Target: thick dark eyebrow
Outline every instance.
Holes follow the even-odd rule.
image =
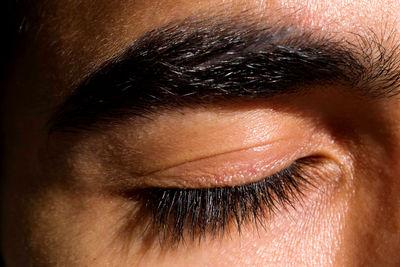
[[[236,18],[225,19],[216,17],[204,19],[189,18],[179,22],[166,25],[151,31],[139,38],[123,51],[106,62],[79,85],[71,96],[56,111],[49,124],[50,132],[59,131],[92,130],[100,126],[113,125],[132,117],[142,116],[162,110],[184,106],[213,103],[230,99],[261,98],[269,98],[279,95],[303,92],[315,84],[322,88],[332,84],[343,86],[351,90],[374,97],[394,95],[399,84],[399,72],[398,49],[384,49],[381,43],[361,37],[357,38],[358,42],[354,44],[313,32],[309,32],[292,25],[267,25]]]

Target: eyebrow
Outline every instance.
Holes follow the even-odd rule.
[[[223,18],[215,17],[198,19],[190,17],[181,21],[168,24],[148,32],[136,40],[123,51],[112,57],[80,83],[69,98],[57,108],[49,122],[49,132],[62,131],[92,130],[116,124],[133,117],[143,117],[164,110],[186,106],[205,105],[233,99],[250,99],[269,98],[279,95],[305,92],[314,85],[318,85],[322,88],[332,85],[344,86],[353,92],[375,97],[390,96],[397,94],[399,85],[399,48],[385,49],[379,38],[371,39],[357,35],[357,42],[351,44],[343,39],[336,40],[330,36],[302,29],[294,25],[260,23],[238,17]]]

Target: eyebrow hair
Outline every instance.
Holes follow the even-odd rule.
[[[271,98],[278,95],[304,92],[313,85],[319,85],[322,89],[328,85],[339,85],[348,88],[352,91],[373,97],[391,96],[397,94],[400,83],[398,47],[386,50],[380,39],[376,37],[371,39],[357,35],[357,42],[352,44],[344,40],[336,40],[331,36],[302,29],[294,25],[260,23],[238,17],[223,18],[219,17],[211,18],[189,18],[162,26],[143,35],[121,52],[106,62],[82,82],[73,93],[55,112],[49,123],[49,131],[63,131],[92,130],[99,126],[115,125],[129,117],[142,117],[162,110],[194,105],[200,105],[235,99]]]

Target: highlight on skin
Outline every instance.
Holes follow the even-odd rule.
[[[387,36],[359,30],[354,43],[337,33],[311,32],[298,25],[253,21],[245,13],[241,21],[240,16],[207,18],[193,16],[155,28],[123,49],[114,49],[111,57],[74,88],[74,92],[54,109],[47,107],[40,120],[24,117],[18,110],[18,134],[7,134],[9,139],[16,140],[12,149],[17,158],[7,160],[15,168],[8,179],[11,184],[7,199],[13,220],[8,220],[5,242],[9,262],[18,262],[17,267],[32,262],[38,266],[144,266],[219,265],[223,266],[330,265],[366,265],[369,259],[391,264],[398,247],[396,207],[398,194],[395,129],[388,118],[395,120],[399,109],[393,108],[393,96],[398,93],[399,50],[397,46],[386,46],[395,35]],[[289,155],[297,146],[310,143],[302,153],[279,157],[281,165],[265,163],[265,176],[242,175],[221,186],[212,181],[223,177],[225,168],[213,168],[224,163],[224,157],[245,170],[255,153],[248,152],[277,140],[287,132],[293,135],[286,147]],[[76,55],[87,58],[82,51],[100,51],[102,46],[91,46],[88,38],[87,47],[76,45]],[[71,69],[61,67],[54,75],[66,79]],[[44,60],[54,60],[55,52],[45,46]],[[152,181],[138,179],[142,172],[149,173]],[[16,235],[21,245],[8,246],[7,240],[14,240]],[[67,52],[64,59],[79,67]],[[39,134],[39,140],[31,132],[32,125]],[[33,88],[43,88],[41,83],[33,83]],[[33,76],[43,77],[32,68]],[[83,65],[98,66],[94,61]],[[129,26],[140,28],[140,23]],[[50,95],[58,100],[64,97]]]
[[[305,31],[292,25],[275,25],[270,27],[253,22],[243,13],[241,17],[226,19],[217,16],[207,19],[192,17],[160,27],[145,34],[122,52],[117,54],[81,83],[67,101],[59,107],[49,124],[50,134],[65,133],[70,134],[123,124],[128,117],[149,120],[166,111],[184,107],[193,108],[222,103],[228,106],[230,101],[237,99],[273,98],[283,94],[305,94],[314,84],[336,85],[352,90],[355,94],[366,95],[373,98],[392,95],[400,80],[395,73],[398,63],[397,50],[381,50],[376,42],[360,36],[358,40],[365,43],[361,47],[335,41],[330,37]],[[182,183],[181,187],[150,188],[150,182],[145,183],[148,188],[140,189],[126,185],[127,190],[123,192],[130,200],[138,202],[140,214],[147,210],[151,215],[145,232],[179,243],[188,232],[192,239],[200,238],[206,233],[222,236],[227,223],[234,221],[238,231],[244,222],[261,223],[268,214],[289,205],[293,206],[292,202],[301,191],[301,184],[310,182],[300,172],[302,164],[297,165],[297,160],[291,166],[263,179],[249,184],[226,187],[213,187],[207,188],[191,188]],[[372,61],[375,51],[380,52],[378,61]],[[291,175],[289,170],[294,168],[295,172]],[[163,178],[150,178],[155,180]]]
[[[184,107],[192,109],[222,103],[229,106],[230,101],[237,100],[268,99],[287,94],[301,95],[309,93],[310,88],[317,84],[353,89],[353,93],[371,97],[390,96],[400,80],[394,73],[398,64],[396,51],[379,50],[379,45],[372,41],[367,41],[360,47],[340,43],[329,37],[305,31],[292,25],[262,26],[248,19],[244,13],[240,17],[227,20],[219,16],[208,19],[193,17],[160,27],[145,34],[121,53],[117,54],[81,83],[67,101],[58,108],[49,123],[49,134],[76,134],[115,127],[132,118],[149,121],[167,111]],[[144,234],[152,234],[162,240],[169,240],[179,244],[186,237],[202,239],[205,234],[213,236],[223,235],[226,228],[234,222],[239,233],[243,223],[263,224],[266,217],[288,206],[294,206],[293,202],[301,193],[302,185],[310,183],[310,177],[302,172],[301,166],[317,164],[308,157],[293,162],[291,166],[263,179],[249,184],[204,188],[199,181],[199,188],[174,187],[151,187],[148,181],[143,189],[128,185],[118,193],[136,203],[138,212],[147,216],[146,223],[138,223],[145,228]],[[372,61],[372,53],[380,52],[379,61]],[[360,37],[359,42],[367,40]],[[377,73],[386,74],[378,77]]]

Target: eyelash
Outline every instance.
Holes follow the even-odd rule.
[[[260,226],[264,227],[265,217],[275,214],[279,210],[294,206],[294,201],[299,201],[303,195],[304,186],[314,186],[311,182],[309,177],[304,170],[306,166],[315,166],[316,158],[309,157],[299,159],[292,163],[289,167],[259,181],[239,186],[191,189],[167,188],[148,188],[137,191],[132,195],[142,206],[140,210],[147,213],[144,218],[149,219],[145,231],[162,240],[167,240],[175,244],[185,241],[186,237],[200,241],[206,234],[210,234],[214,237],[218,235],[222,236],[229,231],[233,222],[240,235],[243,224],[249,222],[254,223],[256,227]]]

